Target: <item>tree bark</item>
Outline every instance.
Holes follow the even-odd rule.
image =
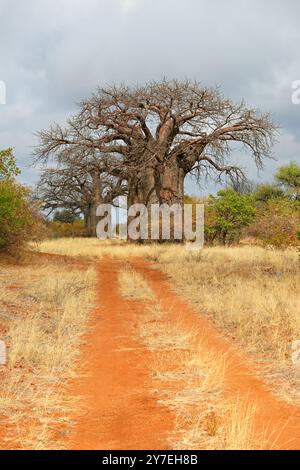
[[[170,206],[174,204],[180,204],[183,209],[184,195],[184,185],[185,171],[180,165],[177,160],[174,158],[162,164],[157,163],[155,167],[152,166],[148,168],[141,173],[132,176],[129,181],[128,188],[128,208],[134,204],[143,204],[147,207],[149,216],[149,228],[151,225],[150,217],[152,204],[166,204]],[[128,225],[135,218],[133,217],[128,217]],[[138,240],[138,242],[142,242],[142,240]],[[159,241],[164,241],[160,239]]]
[[[184,169],[179,164],[175,158],[162,164],[158,164],[154,167],[151,166],[140,173],[131,177],[128,182],[128,207],[134,204],[143,204],[147,207],[149,207],[153,204],[161,204],[165,203],[171,205],[175,203],[179,204],[183,204],[184,192],[184,180],[186,173]]]
[[[93,183],[93,192],[91,201],[86,211],[86,225],[87,235],[90,237],[96,237],[96,230],[98,221],[98,217],[96,215],[97,208],[103,201],[101,192],[100,175],[97,171],[92,175]]]
[[[170,205],[177,204],[183,205],[184,193],[184,183],[185,173],[184,169],[180,166],[175,158],[157,167],[156,172],[156,185],[157,197],[160,204],[166,204]]]
[[[91,220],[91,204],[89,204],[86,208],[86,209],[84,213],[85,226],[86,234],[87,236],[91,236],[92,231]]]

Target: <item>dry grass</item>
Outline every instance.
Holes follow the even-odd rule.
[[[140,255],[159,263],[161,268],[172,278],[176,287],[201,309],[201,313],[206,313],[214,317],[218,325],[243,342],[243,346],[248,350],[277,361],[281,365],[290,359],[291,342],[300,338],[300,294],[299,287],[300,281],[299,258],[296,250],[277,251],[251,246],[228,248],[218,247],[205,249],[199,252],[189,252],[184,247],[168,245],[135,245],[117,241],[100,241],[96,239],[60,239],[43,242],[37,247],[38,251],[93,258],[107,255],[124,258]]]
[[[61,447],[71,424],[70,417],[79,410],[76,398],[69,396],[66,387],[66,382],[78,374],[79,348],[82,336],[87,326],[88,314],[91,306],[95,281],[95,273],[93,269],[80,269],[48,261],[47,265],[37,264],[26,266],[0,266],[0,272],[5,280],[1,285],[0,298],[1,311],[6,315],[0,319],[2,330],[1,338],[6,340],[8,347],[8,365],[0,369],[2,380],[0,386],[0,411],[2,430],[5,424],[5,436],[1,436],[3,449],[11,446],[21,449],[45,449]]]
[[[240,344],[244,350],[254,355],[255,359],[262,363],[262,372],[271,383],[277,382],[276,390],[286,399],[297,400],[299,396],[300,369],[291,362],[291,342],[300,338],[300,292],[299,288],[300,282],[299,259],[296,251],[273,251],[255,247],[241,247],[239,248],[210,248],[198,253],[188,253],[183,250],[169,250],[159,256],[160,267],[171,277],[177,290],[185,295],[187,299],[195,304],[201,313],[205,313],[212,317],[219,327]]]
[[[243,349],[252,354],[257,361],[261,362],[263,374],[285,400],[300,401],[300,368],[293,365],[291,361],[291,345],[294,340],[300,339],[300,281],[299,256],[296,250],[274,250],[253,246],[206,248],[199,252],[189,252],[184,247],[176,245],[133,245],[118,241],[108,241],[73,239],[48,240],[39,245],[38,250],[93,258],[108,255],[125,258],[140,255],[158,263],[161,269],[167,273],[173,281],[174,287],[198,308],[200,312],[208,314],[228,336],[238,342]]]
[[[256,409],[252,404],[247,401],[241,401],[237,399],[236,403],[230,404],[228,408],[224,422],[222,436],[223,443],[225,450],[262,450],[266,448],[266,441],[265,436],[258,436],[255,429],[255,419]]]
[[[156,389],[160,391],[160,403],[171,408],[176,415],[176,428],[170,438],[170,443],[173,449],[220,449],[224,450],[239,449],[258,449],[267,448],[266,439],[255,434],[255,410],[248,402],[229,402],[225,395],[225,382],[226,372],[230,365],[226,356],[211,350],[203,341],[199,342],[196,331],[187,331],[180,319],[180,314],[170,311],[163,311],[158,303],[153,307],[146,307],[144,315],[140,318],[138,327],[140,336],[146,346],[156,353],[152,358],[150,366],[154,380],[160,382]]]
[[[187,418],[186,414],[179,415],[177,419],[177,427],[182,431],[180,432],[181,438],[175,444],[175,448],[180,449],[185,448],[197,450],[197,449],[214,450],[271,450],[272,446],[268,445],[269,439],[266,432],[259,436],[255,428],[256,414],[255,407],[246,401],[238,401],[235,403],[229,403],[220,398],[219,404],[202,405],[202,409],[197,410],[198,414],[190,414]]]
[[[251,246],[206,248],[200,252],[188,252],[184,247],[167,245],[134,246],[118,242],[109,242],[70,240],[49,241],[39,246],[41,250],[77,256],[100,257],[107,255],[125,258],[140,255],[158,263],[160,268],[170,276],[175,289],[195,305],[202,314],[207,314],[227,336],[261,363],[261,375],[274,386],[273,391],[289,401],[300,402],[300,368],[291,362],[291,342],[300,339],[300,283],[299,256],[296,250],[274,250]],[[195,448],[202,444],[203,448],[246,449],[264,447],[264,436],[253,436],[253,426],[255,411],[248,403],[227,403],[222,396],[222,371],[224,367],[224,358],[212,357],[203,363],[203,358],[211,353],[202,345],[193,345],[193,334],[183,330],[180,321],[170,321],[169,313],[161,312],[159,305],[147,311],[140,328],[140,334],[147,347],[157,352],[153,367],[153,375],[158,380],[181,380],[181,392],[173,395],[166,391],[165,403],[177,408],[178,430],[183,430],[177,437],[179,445]],[[191,403],[200,403],[197,414],[190,412]]]
[[[119,279],[118,277],[120,291],[122,296],[129,299],[142,300],[154,300],[155,297],[153,292],[146,281],[143,276],[138,273],[129,267],[128,268],[124,268],[119,271]]]
[[[157,246],[128,244],[124,241],[116,240],[112,240],[102,241],[95,238],[90,239],[84,238],[61,238],[57,239],[47,240],[37,244],[32,244],[31,248],[38,251],[46,253],[51,253],[89,259],[96,259],[107,255],[119,258],[127,258],[133,256],[142,256],[151,255]]]
[[[147,308],[145,312],[145,316],[141,322],[139,331],[143,340],[149,349],[162,351],[164,350],[183,351],[190,346],[194,333],[193,331],[188,331],[182,327],[182,323],[180,319],[180,312],[173,316],[171,310],[169,312],[163,311],[158,303]]]

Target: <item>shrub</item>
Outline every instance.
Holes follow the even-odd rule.
[[[300,227],[300,204],[297,202],[292,202],[286,199],[272,199],[258,206],[256,219],[247,230],[247,234],[254,237],[264,245],[271,245],[280,248],[291,246],[295,246],[299,243],[297,239],[297,233]]]
[[[275,175],[275,178],[279,185],[283,187],[287,194],[289,194],[291,197],[300,201],[300,166],[295,162],[291,162],[289,165],[280,167]]]
[[[259,202],[266,202],[271,199],[282,199],[286,196],[285,195],[284,191],[279,187],[273,184],[260,184],[254,194],[255,200]]]
[[[54,222],[59,222],[69,224],[73,224],[75,221],[80,220],[80,216],[72,210],[68,209],[63,209],[63,210],[55,212],[53,219]]]
[[[47,225],[49,233],[52,238],[78,237],[86,237],[87,233],[85,225],[83,220],[77,220],[72,223],[70,223],[55,221],[48,222]]]
[[[15,158],[14,158],[12,149],[10,147],[9,149],[3,150],[0,151],[0,181],[5,180],[10,180],[12,179],[19,174],[20,174],[20,171],[16,164]]]
[[[228,189],[219,191],[217,197],[210,197],[206,208],[205,225],[205,229],[206,239],[211,242],[216,240],[224,244],[232,243],[239,241],[243,228],[251,224],[255,216],[255,210],[252,196],[247,194],[243,195],[239,194],[229,187]]]
[[[11,253],[18,253],[27,241],[36,239],[40,237],[42,232],[42,223],[37,211],[31,203],[30,198],[30,193],[27,188],[10,180],[2,180],[0,184],[0,250],[4,250]]]
[[[17,183],[14,179],[19,173],[14,157],[11,149],[0,151],[0,250],[14,254],[18,253],[27,241],[40,237],[43,229],[40,217],[36,208],[32,202],[30,196],[30,191],[22,185]]]

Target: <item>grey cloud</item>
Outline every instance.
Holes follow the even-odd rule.
[[[237,100],[244,98],[248,104],[272,112],[276,121],[282,126],[280,140],[274,151],[279,162],[267,161],[261,178],[269,179],[277,164],[300,158],[300,132],[299,128],[300,106],[291,105],[291,82],[300,78],[300,58],[298,51],[300,32],[297,22],[300,14],[300,3],[296,0],[285,2],[278,0],[231,0],[227,2],[211,0],[29,0],[22,2],[15,0],[0,0],[1,29],[0,34],[0,79],[7,83],[7,106],[0,106],[0,147],[13,146],[23,171],[22,180],[30,183],[38,178],[38,170],[29,168],[31,148],[35,141],[33,135],[36,130],[48,126],[54,121],[62,122],[75,110],[75,103],[92,92],[96,86],[114,82],[138,83],[163,77],[190,78],[208,85],[220,85],[223,93]],[[248,164],[250,177],[258,178],[254,166]],[[188,188],[195,193],[196,187],[188,182]]]

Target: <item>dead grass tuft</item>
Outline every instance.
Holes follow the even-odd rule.
[[[122,296],[129,299],[140,300],[152,300],[155,298],[154,294],[146,280],[138,273],[129,267],[119,270],[119,286]]]

